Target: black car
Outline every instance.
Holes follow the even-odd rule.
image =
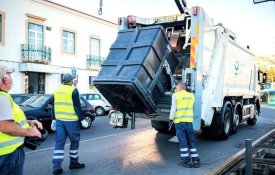
[[[20,105],[28,99],[34,95],[35,94],[11,94],[11,96],[16,104]]]
[[[46,130],[51,131],[51,127],[52,117],[53,94],[46,94],[44,95],[40,94],[36,94],[38,95],[34,95],[30,98],[20,105],[25,114],[27,119],[36,119],[41,122],[43,126]],[[95,119],[95,110],[93,106],[82,97],[80,97],[80,101],[82,109],[83,114],[85,119],[89,124],[88,127],[85,128],[80,124],[82,128],[87,129],[91,127],[92,123]]]

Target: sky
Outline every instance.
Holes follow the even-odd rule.
[[[214,24],[221,23],[236,34],[239,44],[245,46],[249,45],[252,52],[253,52],[257,55],[269,55],[267,56],[275,55],[275,1],[266,2],[264,3],[254,4],[252,0],[186,0],[188,9],[194,6],[199,6],[204,8],[208,16],[214,20]],[[170,15],[179,14],[179,10],[178,10],[174,0],[102,0],[103,5],[102,8],[102,15],[98,15],[99,6],[100,0],[50,0],[58,3],[90,14],[94,16],[108,20],[117,23],[117,17],[125,17],[128,15],[133,15],[141,17],[150,17]]]

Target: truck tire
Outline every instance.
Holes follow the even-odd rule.
[[[171,133],[175,132],[174,126],[172,127],[170,131],[169,130],[168,122],[165,121],[151,120],[151,124],[154,129],[159,132],[163,133],[167,133],[171,134]]]
[[[231,130],[231,134],[235,134],[236,133],[238,128],[241,115],[241,106],[240,102],[237,102],[235,105],[233,113],[232,124]]]
[[[254,126],[256,124],[257,120],[257,116],[258,112],[257,105],[255,105],[255,109],[253,118],[249,118],[247,121],[247,125],[252,126]]]
[[[230,107],[230,102],[228,101],[226,102],[225,102],[222,110],[220,114],[221,115],[215,115],[214,118],[213,129],[215,136],[216,134],[217,139],[224,140],[228,139],[232,126],[232,112]]]
[[[257,118],[255,117],[251,118],[253,119],[248,119],[247,121],[247,125],[252,126],[254,126],[256,124],[257,120]]]
[[[208,127],[202,127],[202,132],[200,136],[201,138],[206,139],[213,139],[214,138],[213,129],[214,128]]]

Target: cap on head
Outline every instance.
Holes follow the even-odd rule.
[[[4,74],[11,73],[12,73],[16,70],[14,68],[10,68],[6,66],[0,65],[0,78],[2,78],[6,75]]]
[[[63,83],[65,83],[65,84],[70,82],[72,80],[76,78],[76,77],[68,73],[67,73],[63,75]]]

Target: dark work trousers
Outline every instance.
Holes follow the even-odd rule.
[[[70,150],[69,154],[70,158],[70,163],[77,163],[78,161],[78,152],[80,137],[80,125],[78,121],[68,121],[56,120],[55,142],[55,148],[52,162],[53,164],[53,170],[61,169],[62,168],[62,164],[64,157],[64,148],[67,137],[69,136],[70,142]]]
[[[196,161],[200,161],[197,151],[196,146],[196,142],[197,142],[195,133],[194,132],[192,123],[185,122],[181,122],[177,124],[175,124],[176,132],[176,134],[178,138],[180,146],[180,154],[181,160],[185,162]],[[190,152],[190,156],[189,155],[189,150]],[[191,159],[190,157],[191,156]]]
[[[0,156],[0,175],[23,175],[23,168],[25,157],[25,153],[22,146],[20,146],[13,152],[12,153]]]

